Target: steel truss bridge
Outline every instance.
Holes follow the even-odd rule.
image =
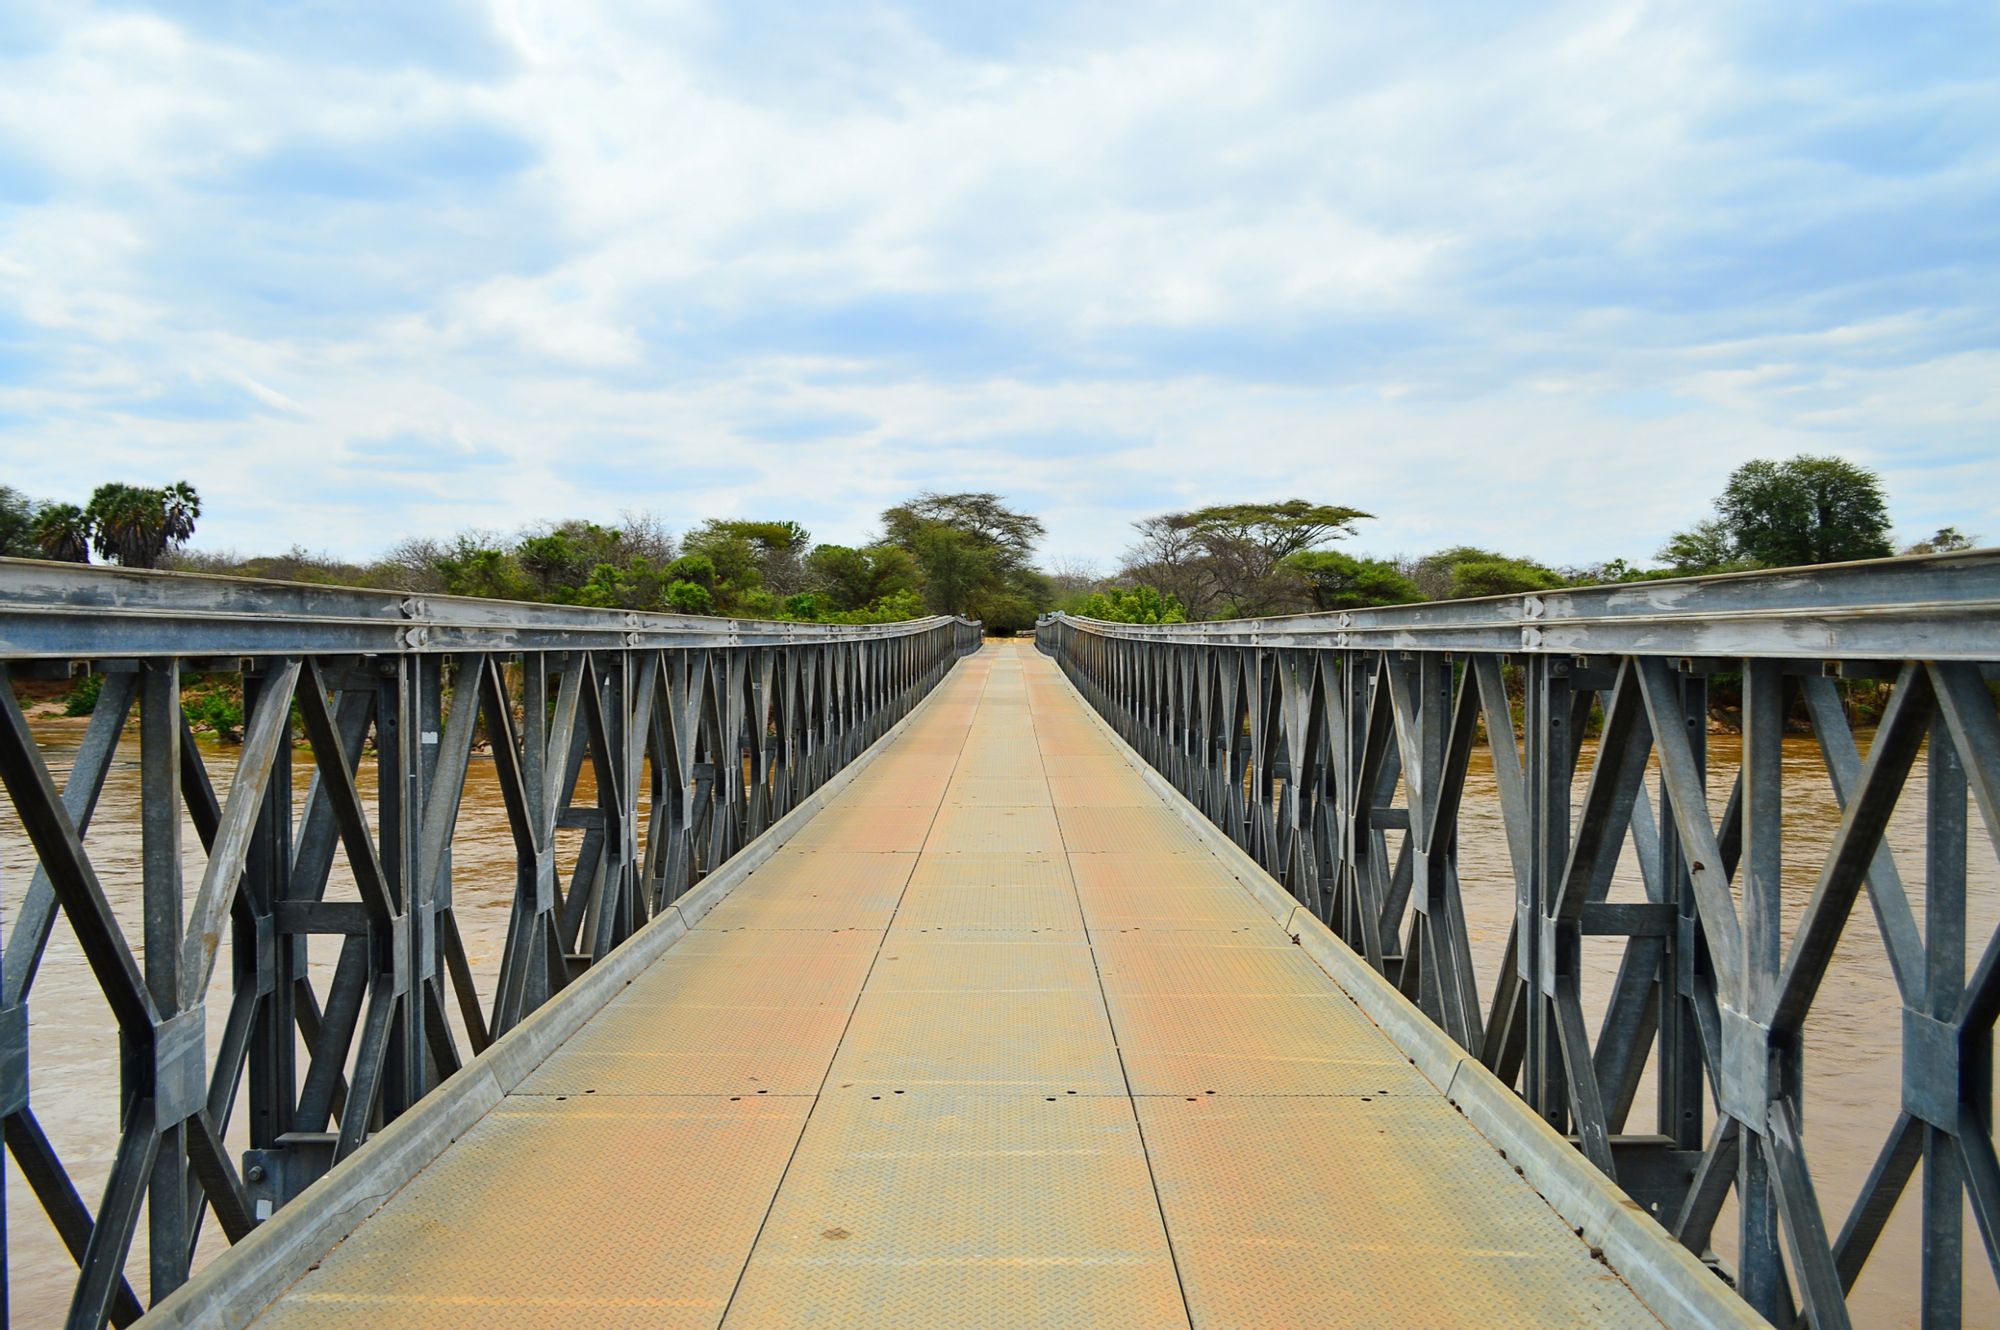
[[[2000,939],[1968,937],[1967,841],[1981,830],[2000,847],[2000,553],[1979,553],[1253,621],[1151,627],[1048,618],[1031,653],[952,618],[864,628],[737,622],[0,561],[0,658],[15,679],[101,675],[98,704],[60,781],[11,689],[0,689],[0,766],[26,871],[0,881],[0,1126],[12,1168],[44,1212],[7,1214],[8,1234],[44,1219],[76,1262],[68,1325],[1138,1325],[1847,1325],[1849,1292],[1900,1196],[1921,1176],[1923,1322],[1959,1324],[1968,1234],[2000,1273],[2000,1175],[1991,1138]],[[1815,1193],[1801,1031],[1864,897],[1902,1006],[1901,1110],[1851,1211],[1829,1215]],[[87,1199],[38,1111],[35,980],[61,925],[117,1033],[119,1125],[103,1187]],[[1783,731],[1806,717],[1843,816],[1804,910],[1784,911]],[[1473,751],[1488,751],[1510,881],[1460,874]],[[187,726],[184,684],[239,675],[246,719],[227,771]],[[1475,892],[1512,900],[1515,923],[1498,973],[1476,974],[1463,902]],[[136,865],[100,874],[88,832],[109,793],[141,831]],[[482,811],[512,841],[512,882],[453,870]],[[1742,694],[1741,761],[1708,751],[1709,691],[1720,674]],[[1584,938],[1612,939],[1621,961],[1600,1018],[1584,1002]],[[1906,786],[1922,805],[1922,862],[1890,849],[1883,833]],[[1887,691],[1872,737],[1849,725],[1842,690],[1861,679]],[[465,912],[506,902],[504,939],[479,947]],[[469,806],[470,773],[490,762],[498,809]],[[1643,898],[1612,899],[1621,857],[1637,857]],[[1729,1259],[1710,1250],[1733,1206]]]

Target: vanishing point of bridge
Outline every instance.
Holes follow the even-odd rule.
[[[986,643],[958,620],[838,630],[339,592],[14,564],[0,565],[0,654],[20,676],[96,661],[104,691],[64,781],[50,771],[11,692],[0,689],[0,771],[38,867],[17,883],[0,983],[0,1100],[8,1149],[79,1264],[70,1325],[127,1324],[150,1302],[149,1326],[1259,1326],[1848,1324],[1845,1293],[1919,1170],[1925,1323],[1960,1321],[1966,1201],[1990,1259],[2000,1194],[1991,1141],[1991,1033],[2000,998],[2000,947],[1967,941],[1965,842],[1978,822],[2000,834],[2000,556],[1975,555],[1283,620],[1146,628],[1053,618],[1027,643]],[[1807,1160],[1799,1030],[1864,892],[1904,1004],[1901,1114],[1845,1222],[1821,1205]],[[85,1204],[33,1109],[27,1001],[60,910],[121,1032],[121,1135],[101,1201]],[[1474,744],[1490,746],[1516,920],[1501,972],[1476,983],[1456,847]],[[460,920],[477,885],[452,869],[469,770],[489,753],[516,855],[496,973],[482,977]],[[1845,815],[1802,910],[1783,909],[1779,736],[1808,716]],[[136,894],[100,879],[85,839],[126,719],[135,712],[145,844]],[[249,712],[235,771],[218,783],[180,715],[182,672],[239,672]],[[1705,694],[1716,675],[1742,677],[1742,758],[1710,765]],[[1925,859],[1898,864],[1882,833],[1917,770]],[[1614,942],[1618,977],[1585,1014],[1583,938]],[[1872,737],[1856,738],[1840,688],[1868,679],[1888,699]],[[181,880],[183,813],[207,858],[198,884]],[[193,1272],[206,1219],[234,1244]],[[1726,1205],[1735,1234],[1726,1260],[1710,1249]]]

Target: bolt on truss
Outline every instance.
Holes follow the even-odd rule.
[[[1967,796],[2000,851],[2000,551],[1255,620],[1143,626],[1050,616],[1037,640],[1130,744],[1343,939],[1697,1253],[1705,1253],[1729,1194],[1737,1199],[1736,1289],[1774,1324],[1849,1325],[1847,1295],[1921,1163],[1923,1325],[1959,1325],[1966,1198],[1995,1276],[2000,1279],[2000,1167],[1993,1144],[1993,1032],[2000,1005],[2000,937],[1986,939],[1967,973]],[[1902,1004],[1901,1110],[1850,1212],[1832,1222],[1819,1203],[1806,1147],[1801,1035],[1837,945],[1865,891]],[[1516,908],[1500,971],[1483,987],[1473,969],[1463,891],[1457,858],[1470,754],[1488,741]],[[1842,817],[1802,915],[1784,928],[1778,888],[1786,856],[1780,739],[1802,717],[1809,722]],[[1710,689],[1719,674],[1741,678],[1742,758],[1719,771],[1707,744]],[[1622,957],[1602,1020],[1591,1029],[1581,996],[1585,936],[1622,939]],[[1899,794],[1920,784],[1924,862],[1900,862],[1883,837]],[[1864,753],[1843,707],[1842,678],[1888,683],[1887,706]],[[1614,871],[1629,846],[1644,878],[1643,901],[1610,901]],[[1642,1077],[1654,1071],[1653,1131],[1633,1130]],[[1590,749],[1579,807],[1571,794]]]
[[[867,627],[772,623],[395,594],[0,560],[0,663],[14,678],[100,671],[103,687],[67,780],[58,787],[11,687],[0,687],[0,775],[37,863],[15,901],[0,963],[0,1133],[79,1269],[69,1326],[127,1325],[144,1307],[125,1267],[144,1212],[150,1301],[183,1284],[207,1216],[234,1242],[686,892],[871,745],[981,640],[978,623],[946,617]],[[120,1031],[120,1127],[107,1189],[93,1210],[75,1186],[31,1105],[28,1001],[59,913],[69,925]],[[505,942],[485,1000],[453,911],[452,844],[476,748],[490,752],[517,863]],[[86,841],[122,736],[136,713],[143,911],[142,954],[120,926]],[[224,795],[182,714],[183,679],[193,672],[241,677],[244,736]],[[231,993],[223,1037],[210,1047],[205,999],[214,972],[227,964]],[[182,819],[199,836],[207,865],[190,904],[184,904]],[[330,980],[315,984],[305,946],[315,934],[340,940]],[[224,1143],[234,1120],[248,1124],[241,1169]],[[582,831],[581,848],[564,872],[557,830]],[[336,851],[343,851],[352,883],[335,880]],[[359,777],[376,768],[372,811]]]

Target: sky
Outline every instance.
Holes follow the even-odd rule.
[[[102,480],[194,481],[205,499],[197,549],[373,556],[404,536],[650,510],[678,529],[710,516],[796,519],[830,542],[865,539],[882,508],[921,489],[996,491],[1048,524],[1045,557],[1113,566],[1136,517],[1213,502],[1304,497],[1370,511],[1352,546],[1379,555],[1469,542],[1569,566],[1650,556],[1671,532],[1703,517],[1732,469],[1750,458],[1835,453],[1881,472],[1900,540],[1951,524],[2000,544],[2000,9],[1989,3],[1274,3],[1256,4],[616,2],[87,4],[10,0],[0,7],[0,484],[75,502]]]

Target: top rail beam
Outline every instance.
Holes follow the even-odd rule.
[[[1631,655],[1821,659],[1990,661],[2000,654],[2000,548],[1963,552],[1323,613],[1172,625],[1132,625],[1060,616],[1078,629],[1097,636],[1194,645],[1471,651],[1537,655]]]
[[[0,558],[0,658],[43,659],[424,653],[805,645],[841,641],[874,641],[920,634],[948,621],[937,617],[888,624],[841,625],[730,619],[267,581]]]

